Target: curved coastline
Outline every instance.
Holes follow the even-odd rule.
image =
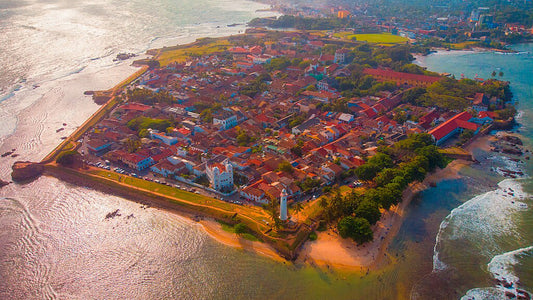
[[[260,248],[258,243],[251,243],[243,242],[239,236],[222,232],[220,226],[212,222],[204,222],[203,227],[208,234],[220,242],[229,246],[240,248],[277,259],[281,257],[291,260],[298,256],[297,262],[308,262],[314,265],[328,268],[333,265],[334,269],[356,271],[365,267],[373,269],[377,269],[386,262],[388,247],[400,229],[407,209],[411,201],[419,192],[444,179],[457,178],[459,170],[469,162],[455,160],[445,168],[427,176],[424,181],[411,184],[403,193],[401,203],[397,206],[388,211],[384,211],[381,219],[374,227],[374,241],[367,245],[359,246],[348,240],[344,240],[331,231],[319,233],[317,242],[305,242],[300,250],[292,250],[281,247],[274,241]],[[148,203],[162,209],[172,211],[194,220],[198,215],[215,218],[225,222],[232,221],[225,218],[220,219],[208,213],[196,211],[192,207],[188,207],[175,203],[167,197],[153,192],[143,190],[140,194],[135,192],[135,187],[119,189],[107,185],[103,182],[92,181],[80,175],[77,179],[69,178],[58,166],[51,168],[47,168],[47,174],[75,184],[86,186],[121,196],[140,203]],[[61,144],[64,146],[78,139],[88,124],[92,124],[99,116],[98,112],[113,104],[114,97],[67,139]],[[146,70],[144,67],[109,91],[115,92],[126,83],[132,81]],[[60,145],[44,159],[49,162],[64,148]],[[256,234],[261,235],[256,229]]]

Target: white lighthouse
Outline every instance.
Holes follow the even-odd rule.
[[[280,219],[281,221],[285,221],[288,219],[287,212],[287,199],[288,195],[285,189],[284,188],[281,194],[280,207]]]

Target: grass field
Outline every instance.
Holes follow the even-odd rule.
[[[466,41],[466,42],[450,44],[446,44],[450,49],[455,50],[462,50],[469,49],[472,47],[477,45],[479,43],[475,41]]]
[[[387,33],[371,34],[354,34],[350,32],[340,32],[334,34],[335,37],[347,40],[353,40],[354,36],[356,41],[365,41],[370,43],[381,44],[398,44],[405,43],[409,40],[407,38]]]
[[[186,61],[189,57],[194,56],[199,56],[209,54],[215,52],[223,51],[230,47],[231,43],[226,39],[210,39],[205,42],[194,43],[189,45],[173,47],[169,48],[163,48],[160,54],[156,58],[160,63],[161,66],[166,66],[173,62],[182,62]]]
[[[232,225],[227,224],[223,222],[219,222],[219,223],[224,231],[235,234],[235,227]],[[254,241],[260,241],[258,238],[249,233],[243,233],[239,234],[239,236],[247,240]]]
[[[440,152],[444,154],[454,154],[465,155],[469,155],[470,153],[462,148],[458,147],[449,147],[451,148],[439,149],[439,153]]]
[[[130,186],[157,193],[176,199],[176,202],[183,200],[191,203],[191,205],[205,206],[224,211],[227,213],[232,214],[236,213],[252,220],[256,223],[256,227],[259,231],[263,231],[267,229],[266,222],[268,222],[270,217],[267,212],[260,207],[254,206],[245,206],[233,204],[202,195],[189,192],[173,187],[133,177],[118,174],[114,172],[103,170],[91,170],[88,173]],[[249,222],[247,225],[250,226]]]

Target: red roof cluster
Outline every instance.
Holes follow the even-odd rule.
[[[119,109],[130,111],[136,111],[143,112],[151,108],[150,106],[138,103],[128,103],[130,104],[126,104],[119,107]]]
[[[450,119],[428,132],[430,134],[438,141],[452,132],[458,128],[462,128],[467,129],[474,130],[474,131],[478,129],[478,125],[467,121],[473,118],[471,114],[467,112],[463,112],[456,115]]]
[[[402,72],[398,72],[390,70],[380,69],[375,69],[367,68],[362,71],[366,75],[379,76],[392,79],[390,80],[399,80],[414,81],[426,83],[433,83],[440,80],[440,77],[423,75],[407,73]]]

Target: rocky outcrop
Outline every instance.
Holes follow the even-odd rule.
[[[504,121],[498,120],[494,121],[493,124],[493,128],[491,129],[498,130],[509,130],[513,128],[516,124],[516,122],[514,118],[509,118],[509,119]]]
[[[0,188],[1,188],[9,184],[9,182],[4,181],[0,179]]]
[[[26,182],[34,180],[41,176],[44,171],[44,168],[42,164],[31,162],[24,162],[18,161],[12,166],[12,170],[13,170],[11,175],[14,182]]]

